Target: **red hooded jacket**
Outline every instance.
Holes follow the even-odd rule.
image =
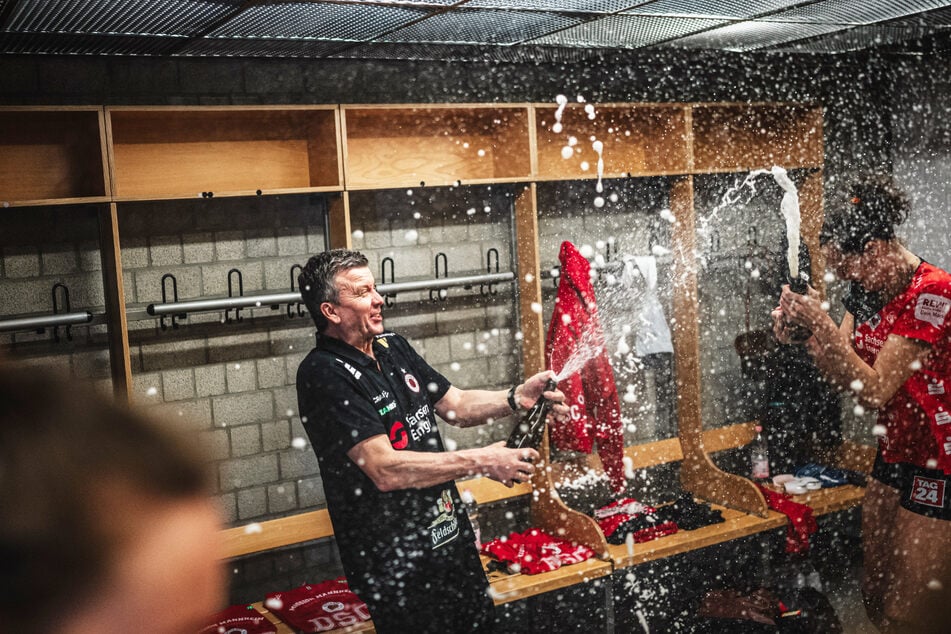
[[[624,446],[622,421],[614,374],[604,347],[604,335],[598,316],[595,298],[590,276],[590,264],[577,250],[572,243],[564,241],[560,250],[561,273],[555,306],[546,339],[546,356],[548,367],[559,374],[568,362],[573,365],[572,355],[580,351],[576,359],[591,356],[583,366],[574,370],[559,384],[559,388],[566,396],[566,404],[570,409],[570,419],[566,422],[554,424],[551,428],[551,441],[557,449],[591,453],[596,439],[599,456],[615,490],[622,490],[625,486],[623,459]]]

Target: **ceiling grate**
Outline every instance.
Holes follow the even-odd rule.
[[[616,15],[585,23],[570,29],[534,40],[534,44],[545,44],[589,48],[638,48],[721,25],[723,20],[684,18],[672,18],[657,16]]]
[[[577,24],[579,20],[562,14],[491,10],[477,10],[438,14],[382,37],[380,41],[395,42],[480,44],[512,44],[544,35],[553,31]]]

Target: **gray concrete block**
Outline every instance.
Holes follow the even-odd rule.
[[[476,330],[485,329],[487,325],[486,313],[484,308],[467,308],[451,310],[441,311],[435,314],[437,329],[440,334],[450,334],[467,330]]]
[[[176,280],[179,300],[194,299],[202,296],[201,272],[198,268],[182,267],[167,267],[169,268],[146,269],[138,269],[133,272],[135,279],[136,301],[140,303],[162,302],[162,277],[167,273],[173,274]],[[172,301],[172,282],[167,280],[166,284],[168,301]]]
[[[228,393],[236,393],[254,391],[257,387],[257,381],[256,362],[251,360],[228,363],[225,367]]]
[[[71,355],[71,368],[74,375],[83,378],[104,378],[109,376],[110,370],[110,362],[108,350],[74,350]]]
[[[188,368],[204,364],[207,360],[206,343],[204,339],[180,339],[145,343],[141,344],[141,358],[143,369],[149,371]],[[169,329],[166,333],[173,333]],[[171,337],[175,335],[167,334]]]
[[[120,241],[122,265],[124,270],[147,268],[149,264],[148,243],[146,237],[126,236],[122,236]]]
[[[227,261],[240,260],[244,259],[246,253],[244,236],[242,231],[219,231],[214,234],[215,261]]]
[[[292,356],[301,358],[314,347],[315,341],[314,335],[315,327],[311,318],[308,314],[304,317],[296,317],[288,323],[296,324],[297,328],[274,330],[271,334],[269,354],[273,356]],[[296,372],[296,363],[292,368]]]
[[[299,508],[304,509],[326,506],[326,496],[324,492],[321,478],[317,476],[299,479],[297,483]]]
[[[279,421],[267,422],[260,424],[261,436],[261,447],[264,452],[287,449],[291,446],[290,423],[286,420],[277,420]]]
[[[376,230],[362,229],[364,237],[363,238],[364,248],[370,250],[388,248],[393,246],[391,233],[388,227],[386,229],[380,230]],[[358,229],[360,225],[355,223],[353,226]]]
[[[233,427],[230,428],[231,455],[235,457],[248,456],[260,453],[261,449],[261,431],[259,425],[252,424]]]
[[[449,335],[451,360],[456,361],[471,359],[477,356],[475,345],[476,345],[476,333],[471,332],[463,332]]]
[[[324,251],[328,249],[327,239],[322,226],[306,226],[307,246],[307,255],[308,257]]]
[[[450,343],[452,335],[441,335],[439,336],[426,337],[423,341],[423,347],[425,351],[424,359],[431,365],[449,363],[452,359]]]
[[[286,61],[268,60],[264,62],[249,63],[245,67],[245,92],[251,94],[259,94],[265,96],[275,93],[299,93],[303,91],[304,85],[304,79],[301,67],[297,61]]]
[[[282,386],[286,384],[287,376],[285,365],[283,357],[271,357],[264,359],[259,359],[255,361],[257,372],[258,384],[262,389]]]
[[[272,389],[275,405],[275,416],[281,418],[290,418],[297,415],[298,408],[296,386],[291,385],[279,388]]]
[[[144,372],[146,373],[133,374],[130,392],[130,399],[133,404],[147,406],[161,404],[163,392],[161,372]]]
[[[183,369],[169,370],[162,372],[163,393],[165,401],[176,401],[195,397],[195,384],[193,371],[189,368]]]
[[[211,428],[213,424],[210,402],[206,399],[194,401],[182,401],[163,404],[156,406],[155,410],[158,415],[181,426],[186,429],[197,430],[205,430]]]
[[[191,232],[186,233],[182,236],[183,256],[184,263],[188,264],[205,263],[213,262],[215,258],[215,247],[214,234],[210,232]]]
[[[244,293],[248,295],[263,288],[263,269],[261,261],[244,261],[215,264],[205,264],[200,266],[200,270],[202,294],[208,297],[219,296],[224,297],[228,296],[228,289],[229,271],[235,268],[240,269]],[[234,296],[240,295],[240,286],[237,274],[231,274],[232,292]]]
[[[185,94],[193,94],[201,96],[220,95],[227,95],[244,92],[244,63],[237,61],[226,61],[218,59],[210,60],[190,60],[179,60],[179,72],[181,92]]]
[[[447,365],[434,366],[439,371],[456,386],[462,389],[468,389],[477,386],[483,385],[488,372],[488,361],[484,358],[477,358],[468,360],[458,361],[454,361]]]
[[[238,515],[239,519],[244,520],[250,519],[267,514],[267,491],[265,487],[256,487],[251,489],[245,489],[237,492],[237,501]]]
[[[248,258],[269,257],[277,256],[277,242],[274,230],[270,228],[258,228],[256,229],[249,229],[246,233],[246,254]]]
[[[237,504],[236,495],[233,493],[228,493],[226,494],[222,494],[217,497],[218,505],[222,514],[222,520],[226,526],[233,525],[237,520]]]
[[[282,484],[267,486],[268,506],[269,513],[283,513],[297,508],[297,493],[294,483],[286,483]]]
[[[79,264],[81,270],[91,272],[100,271],[102,267],[101,254],[97,242],[86,241],[79,244],[77,248],[78,252]]]
[[[194,372],[196,392],[197,396],[201,397],[222,395],[226,392],[226,377],[224,365],[202,365],[194,368]]]
[[[260,455],[233,459],[223,462],[219,466],[219,473],[222,490],[229,491],[245,487],[277,482],[279,473],[277,455],[273,454]]]
[[[209,340],[208,351],[208,360],[212,362],[219,362],[240,361],[267,356],[270,348],[268,332],[247,332],[239,334],[216,337]]]
[[[183,262],[183,252],[181,238],[176,235],[161,235],[149,237],[149,254],[151,267],[161,267],[181,265]]]
[[[309,255],[307,245],[307,237],[303,228],[293,227],[289,227],[281,231],[276,238],[277,242],[278,255],[283,256],[305,256]]]
[[[3,268],[5,277],[14,278],[32,278],[37,277],[41,274],[40,267],[40,256],[37,248],[33,246],[5,246],[3,249]]]
[[[202,447],[209,459],[215,461],[227,460],[231,456],[230,443],[228,431],[224,429],[214,429],[200,432],[198,437]]]
[[[282,479],[295,479],[318,474],[319,470],[316,456],[312,450],[308,449],[291,449],[286,451],[280,452],[280,470]]]
[[[43,274],[52,276],[72,274],[79,270],[78,259],[78,255],[74,245],[70,244],[55,244],[41,247],[41,265]]]
[[[270,259],[263,262],[264,276],[264,288],[281,292],[289,291],[291,282],[290,271],[294,265],[304,265],[306,258],[305,254],[298,256],[286,256],[279,258]]]
[[[216,426],[232,426],[250,423],[268,421],[274,418],[273,398],[271,392],[261,391],[235,395],[212,397],[212,406]]]

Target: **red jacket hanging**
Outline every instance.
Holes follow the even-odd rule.
[[[596,439],[599,456],[615,490],[621,491],[625,486],[623,459],[624,444],[620,408],[613,371],[604,347],[604,334],[598,317],[596,303],[590,277],[590,264],[577,250],[572,243],[564,241],[560,250],[561,273],[555,306],[546,341],[546,357],[549,368],[559,374],[569,362],[574,365],[572,355],[581,352],[574,358],[591,357],[583,366],[574,370],[559,384],[571,412],[569,421],[555,424],[551,427],[551,441],[557,449],[591,453]]]

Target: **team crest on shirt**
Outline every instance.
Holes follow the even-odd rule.
[[[418,381],[412,374],[406,373],[404,376],[404,380],[407,386],[411,390],[415,393],[420,393],[420,385]]]
[[[342,602],[331,601],[326,603],[321,606],[323,610],[330,613],[337,612],[345,608],[345,606]]]
[[[402,421],[396,421],[391,427],[389,431],[389,439],[393,448],[398,450],[405,449],[409,443],[409,437],[405,425]]]

